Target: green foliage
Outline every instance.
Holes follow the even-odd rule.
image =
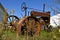
[[[58,28],[54,28],[51,32],[48,32],[44,30],[41,30],[41,34],[40,32],[39,36],[34,36],[36,35],[32,36],[20,35],[18,38],[18,40],[60,40],[60,33]],[[12,40],[16,40],[16,32],[12,32],[11,30],[3,30],[2,34],[0,36],[0,40]],[[8,38],[9,39],[7,39],[7,38]]]

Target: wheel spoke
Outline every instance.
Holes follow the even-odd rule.
[[[15,22],[16,20],[20,20],[19,19],[17,16],[11,15],[8,17],[8,22],[10,23],[11,22]]]

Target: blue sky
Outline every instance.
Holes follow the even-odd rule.
[[[0,0],[1,4],[5,7],[3,8],[6,8],[8,12],[8,14],[10,14],[10,10],[14,9],[13,10],[15,11],[14,14],[15,15],[19,17],[19,18],[22,17],[21,14],[21,12],[23,16],[24,14],[25,13],[21,11],[21,5],[24,1],[26,3],[27,7],[36,9],[43,10],[43,4],[45,4],[46,5],[45,10],[46,12],[49,11],[51,12],[51,16],[55,15],[54,14],[54,11],[48,6],[50,6],[55,9],[60,8],[58,7],[60,7],[60,4],[55,4],[57,3],[53,0]],[[27,11],[32,11],[28,9]],[[56,7],[57,7],[57,8],[56,8]]]

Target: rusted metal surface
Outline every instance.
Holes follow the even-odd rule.
[[[31,11],[31,16],[39,16],[46,17],[50,17],[50,12],[43,12]]]
[[[41,31],[41,28],[40,27],[41,27],[40,22],[38,20],[30,16],[26,16],[20,19],[20,20],[18,20],[14,23],[14,25],[16,27],[16,33],[21,34],[22,32],[21,29],[23,27],[22,24],[24,24],[24,21],[26,21],[26,19],[31,18],[34,19],[35,21],[37,21],[36,24],[37,27],[35,28],[36,32],[34,34],[36,34],[37,35]],[[27,28],[27,30],[26,30],[28,32],[30,28],[33,31],[34,27],[33,26],[31,27],[31,25],[28,26],[28,25],[25,24]],[[32,21],[32,25],[34,25]],[[29,23],[29,22],[28,22]],[[32,28],[32,29],[31,28]]]
[[[23,23],[26,19],[27,18],[29,17],[27,16],[19,20],[18,25],[17,24],[18,28],[17,29],[18,33],[22,34],[21,33],[21,28]],[[20,31],[19,32],[19,30],[20,30]]]
[[[47,24],[51,23],[50,22],[50,12],[41,12],[31,11],[31,16],[41,16],[41,18],[46,19],[47,19],[46,25]]]

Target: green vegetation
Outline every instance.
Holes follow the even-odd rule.
[[[60,29],[56,28],[54,28],[54,30],[53,28],[51,32],[50,32],[43,30],[41,30],[41,34],[40,32],[39,36],[35,36],[31,37],[33,36],[20,35],[17,40],[60,40]],[[12,30],[3,30],[2,34],[0,36],[0,40],[16,40],[16,33],[11,31]]]

